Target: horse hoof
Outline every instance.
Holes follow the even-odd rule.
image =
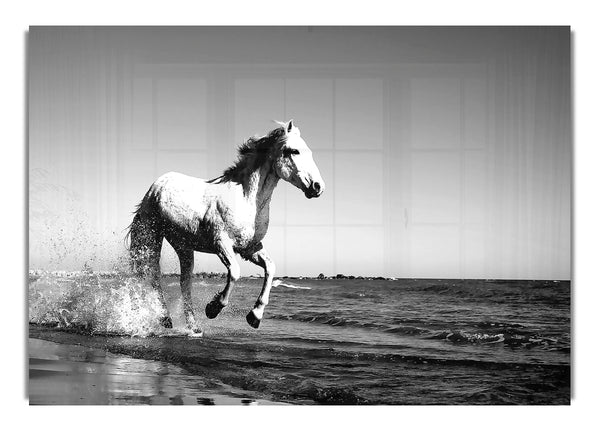
[[[170,329],[173,327],[172,320],[169,316],[165,316],[160,319],[160,324],[165,328]]]
[[[257,318],[253,310],[247,314],[246,319],[249,325],[254,328],[256,329],[259,327],[261,320],[262,319]]]
[[[206,316],[210,319],[213,319],[218,316],[218,315],[225,306],[221,304],[219,300],[213,300],[206,305],[205,312]]]

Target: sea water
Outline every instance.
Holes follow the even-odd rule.
[[[285,279],[273,289],[260,329],[251,329],[244,320],[260,291],[262,279],[242,279],[236,283],[229,306],[213,321],[204,316],[204,306],[224,284],[224,280],[194,278],[192,288],[195,313],[205,333],[201,339],[186,337],[178,277],[163,277],[163,284],[174,324],[174,330],[166,330],[158,324],[161,310],[157,295],[146,283],[124,275],[105,276],[89,273],[71,276],[46,274],[29,282],[29,308],[30,336],[102,349],[135,357],[171,362],[205,379],[207,387],[233,387],[250,397],[301,404],[566,404],[570,401],[570,281],[431,280]]]

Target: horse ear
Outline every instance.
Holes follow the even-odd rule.
[[[287,125],[286,130],[287,133],[290,133],[293,129],[294,125],[293,124],[293,120],[290,120]]]

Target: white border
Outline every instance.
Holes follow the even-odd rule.
[[[1,33],[2,76],[1,83],[2,154],[0,170],[2,177],[2,222],[4,242],[1,247],[4,338],[2,353],[3,388],[0,392],[4,423],[47,430],[80,427],[93,430],[112,425],[134,429],[223,428],[372,429],[382,426],[411,429],[468,429],[505,430],[509,427],[520,429],[530,426],[545,430],[577,428],[598,422],[593,415],[597,402],[598,376],[594,346],[598,345],[596,307],[600,304],[595,269],[599,264],[598,225],[600,220],[597,165],[600,158],[598,136],[598,77],[600,73],[598,65],[599,28],[592,2],[538,1],[506,0],[499,2],[432,0],[407,4],[372,0],[365,4],[305,0],[301,2],[269,1],[136,1],[114,0],[92,1],[40,1],[7,2],[3,3]],[[26,192],[24,155],[25,33],[29,25],[109,25],[258,25],[308,24],[318,25],[571,25],[574,31],[575,133],[575,210],[574,337],[574,398],[570,407],[334,407],[261,407],[257,408],[223,407],[212,408],[122,407],[99,411],[108,407],[29,407],[24,396],[25,338],[26,311],[24,304],[25,255],[24,232]]]

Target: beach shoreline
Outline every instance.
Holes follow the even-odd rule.
[[[108,405],[112,404],[141,405],[262,405],[284,404],[267,400],[255,399],[236,394],[234,388],[224,387],[217,392],[207,384],[204,378],[190,374],[178,366],[164,362],[133,358],[126,355],[116,354],[99,349],[69,344],[62,344],[30,337],[28,343],[29,378],[28,393],[30,405]]]

